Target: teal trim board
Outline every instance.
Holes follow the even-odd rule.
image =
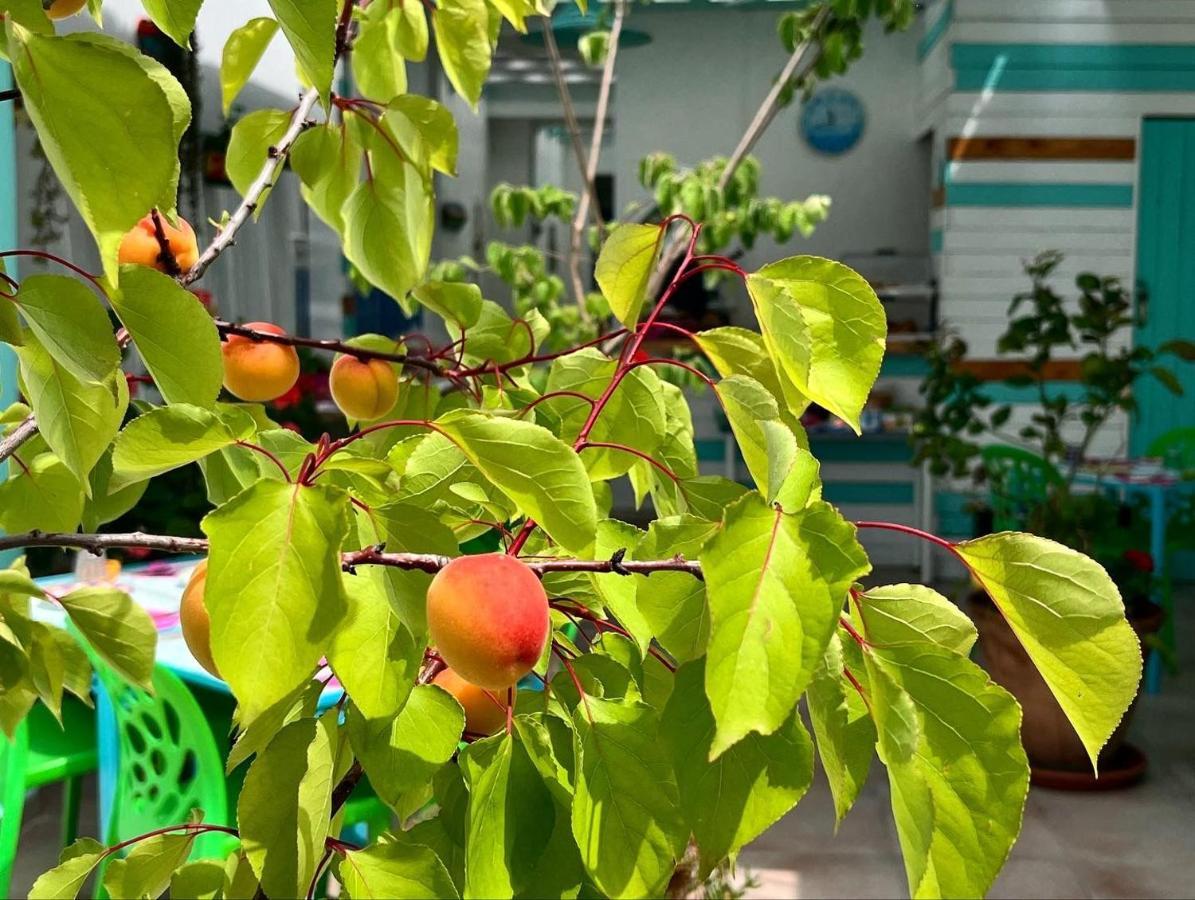
[[[930,249],[932,254],[939,254],[943,251],[944,241],[943,229],[933,229],[930,233]]]
[[[1195,90],[1195,44],[1019,44],[957,43],[951,46],[951,64],[955,71],[955,89],[961,91],[1065,91],[1164,92]]]
[[[1070,207],[1093,208],[1131,208],[1133,204],[1133,186],[1129,184],[1078,184],[967,182],[946,185],[946,205],[972,207]]]
[[[949,28],[952,22],[954,13],[954,0],[946,0],[940,15],[929,27],[919,42],[917,52],[919,60],[923,59],[931,53]]]
[[[0,249],[15,249],[18,244],[18,195],[17,190],[15,126],[12,102],[0,103]],[[17,374],[17,362],[14,352],[6,345],[0,345],[0,409],[6,408],[18,399]],[[11,69],[6,63],[0,63],[0,90],[10,89],[13,83]],[[0,566],[7,567],[18,555],[17,550],[0,554]],[[0,464],[0,478],[7,477],[7,464]],[[16,270],[11,263],[8,267],[10,274]]]
[[[1148,314],[1135,330],[1134,339],[1139,346],[1155,347],[1171,339],[1192,336],[1192,299],[1195,295],[1195,161],[1195,118],[1147,118],[1143,124],[1140,152],[1140,196],[1137,244],[1137,279],[1148,293]],[[1184,392],[1176,397],[1154,378],[1145,378],[1134,388],[1138,409],[1132,420],[1130,447],[1133,453],[1144,453],[1153,440],[1175,427],[1195,424],[1195,365],[1164,358],[1161,363],[1173,372]]]

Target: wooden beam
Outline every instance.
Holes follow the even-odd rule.
[[[954,137],[948,141],[948,158],[954,161],[985,160],[1129,161],[1136,159],[1136,141],[1130,138],[1028,137]]]
[[[1023,361],[994,359],[974,359],[961,361],[957,367],[958,371],[969,373],[984,381],[1001,381],[1009,378],[1031,374],[1027,364]],[[1079,381],[1081,377],[1081,362],[1077,360],[1054,360],[1046,365],[1043,374],[1046,381]]]

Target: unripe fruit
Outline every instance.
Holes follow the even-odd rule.
[[[460,676],[475,685],[495,691],[504,691],[530,672],[538,661],[549,636],[550,624],[547,596],[538,578],[526,565],[506,554],[487,554],[455,558],[434,577],[427,594],[427,616],[430,636],[444,661]]]
[[[86,4],[86,0],[54,0],[45,11],[50,19],[57,20],[71,16],[80,11]]]
[[[345,355],[337,358],[332,365],[329,377],[329,387],[335,403],[347,417],[362,421],[372,421],[388,413],[394,405],[398,394],[398,378],[393,366],[387,361],[376,359],[363,361],[351,356]]]
[[[433,683],[445,689],[461,704],[465,712],[465,730],[472,734],[487,736],[494,734],[506,727],[506,694],[487,690],[471,683],[460,676],[450,668],[446,668],[433,679]]]
[[[206,559],[197,565],[183,593],[180,609],[180,621],[183,637],[192,655],[201,666],[216,678],[220,677],[211,649],[210,638],[210,617],[204,602],[204,593],[206,584],[207,562]]]
[[[300,371],[298,355],[292,346],[263,341],[237,335],[229,335],[222,346],[224,363],[224,386],[237,397],[247,402],[265,402],[275,399],[290,390],[297,382]],[[270,323],[254,322],[245,326],[253,330],[284,336],[284,330]]]
[[[118,263],[147,266],[165,272],[167,267],[160,258],[162,252],[152,215],[146,215],[122,239],[118,253]],[[178,228],[174,227],[164,216],[159,216],[167,244],[180,270],[184,272],[193,267],[198,259],[199,253],[196,237],[191,225],[182,217],[178,217]]]

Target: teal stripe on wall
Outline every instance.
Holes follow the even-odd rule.
[[[994,207],[1076,207],[1131,208],[1133,204],[1133,186],[1129,184],[1077,184],[968,182],[960,184],[949,184],[946,188],[946,206]]]
[[[1156,92],[1195,90],[1195,45],[1111,44],[1011,44],[959,43],[951,47],[956,89],[962,91],[996,90],[1001,91],[1123,91]]]
[[[931,52],[941,39],[949,27],[953,19],[954,9],[954,0],[946,0],[940,15],[929,28],[919,42],[918,47],[918,59],[923,59]]]
[[[930,245],[931,253],[942,253],[944,242],[944,237],[942,229],[933,229],[930,233]]]
[[[1039,400],[1036,386],[1032,385],[1021,387],[1008,385],[1002,382],[992,382],[984,385],[981,389],[982,393],[995,403],[1024,404],[1037,404]],[[1045,389],[1047,396],[1051,398],[1063,396],[1072,401],[1080,399],[1084,392],[1083,386],[1076,382],[1062,381],[1047,382]]]

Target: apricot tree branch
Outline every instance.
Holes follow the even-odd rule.
[[[107,549],[144,548],[179,554],[201,554],[209,551],[208,539],[151,534],[139,532],[103,534],[91,533],[51,533],[34,531],[0,537],[0,551],[35,546],[85,549],[97,553]],[[625,552],[618,552],[608,559],[596,560],[543,558],[523,561],[538,575],[563,572],[584,573],[644,574],[663,571],[684,572],[700,578],[702,574],[700,562],[687,560],[682,556],[656,560],[624,560]],[[387,553],[379,546],[341,554],[343,568],[352,573],[360,565],[373,565],[434,573],[448,565],[455,557],[436,554],[410,553]]]
[[[572,223],[569,256],[570,276],[576,294],[575,298],[584,320],[588,321],[590,317],[585,304],[585,293],[581,273],[581,252],[586,223],[592,206],[599,228],[602,218],[596,198],[596,179],[614,75],[615,64],[626,12],[626,0],[615,0],[614,15],[606,58],[604,63],[587,162],[581,172],[587,189],[581,197]]]
[[[781,97],[785,89],[796,79],[803,78],[820,59],[822,30],[829,19],[831,12],[829,4],[825,4],[812,20],[809,37],[795,48],[777,77],[731,155],[719,179],[718,189],[725,189],[743,161],[752,150],[779,110]],[[677,261],[684,249],[683,238],[678,236],[667,244],[657,268],[649,281],[647,296],[653,297],[658,294],[665,278]]]
[[[34,414],[30,413],[17,427],[0,441],[0,462],[8,458],[37,433],[38,427]]]
[[[279,141],[269,148],[267,160],[246,192],[240,204],[223,227],[190,269],[179,278],[182,284],[189,285],[200,279],[213,262],[229,247],[234,243],[236,234],[258,207],[264,193],[271,187],[282,168],[293,145],[299,136],[309,125],[308,117],[319,98],[319,91],[312,87],[303,96],[291,119],[290,125]]]
[[[302,347],[350,355],[362,360],[375,359],[388,361],[423,369],[436,374],[441,374],[441,368],[428,358],[402,353],[379,351],[357,346],[337,340],[308,338],[259,330],[221,320],[215,320],[221,336],[234,335],[248,338],[255,341]]]

